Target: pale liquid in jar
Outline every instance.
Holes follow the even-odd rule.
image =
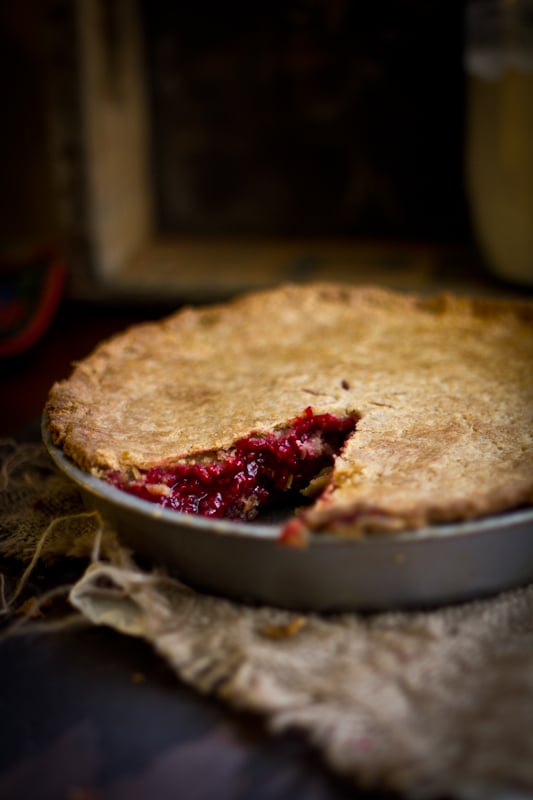
[[[468,74],[467,143],[466,162],[468,190],[473,220],[479,243],[493,272],[505,278],[525,284],[533,284],[533,70],[508,67],[501,70],[498,75]]]

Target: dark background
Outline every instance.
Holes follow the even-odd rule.
[[[464,78],[462,62],[464,3],[439,0],[383,0],[377,4],[342,0],[296,0],[261,2],[198,0],[194,3],[136,0],[142,29],[157,226],[162,234],[290,236],[315,235],[461,243],[471,239],[463,182]],[[73,2],[28,0],[25,4],[4,4],[0,10],[0,92],[3,110],[0,137],[2,180],[0,238],[0,257],[21,243],[46,241],[57,236],[54,215],[57,189],[66,161],[82,158],[83,140],[77,152],[55,154],[49,138],[58,117],[83,117],[76,88],[80,31],[76,27]],[[119,81],[125,0],[96,1],[111,74]],[[54,84],[68,83],[71,97]]]
[[[464,198],[462,153],[464,99],[463,50],[463,3],[443,0],[386,0],[370,3],[341,0],[290,0],[286,2],[224,2],[166,3],[142,2],[151,103],[153,160],[157,182],[158,216],[162,230],[215,234],[233,233],[401,237],[447,241],[465,240],[470,234]]]

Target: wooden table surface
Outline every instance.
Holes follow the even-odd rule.
[[[258,718],[230,711],[213,698],[206,698],[180,683],[145,643],[102,628],[89,628],[72,632],[17,637],[0,642],[0,732],[0,797],[4,800],[347,800],[355,797],[368,800],[393,800],[395,795],[359,790],[328,772],[310,745],[297,735],[269,736]]]

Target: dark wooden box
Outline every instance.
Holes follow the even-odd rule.
[[[49,17],[50,91],[54,156],[73,293],[82,296],[180,297],[205,299],[286,280],[306,278],[355,278],[419,284],[428,269],[428,250],[435,244],[457,244],[469,236],[462,181],[463,74],[462,69],[462,6],[442,0],[417,0],[363,4],[346,0],[307,0],[263,3],[225,2],[168,3],[127,0],[77,0],[52,4]]]

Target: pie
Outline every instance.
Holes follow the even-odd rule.
[[[255,520],[274,506],[288,509],[284,537],[290,540],[311,531],[353,536],[416,529],[427,525],[479,518],[533,504],[533,302],[443,295],[426,297],[378,288],[322,283],[284,286],[239,296],[227,303],[184,308],[163,319],[134,326],[103,343],[74,367],[70,377],[52,386],[45,410],[53,443],[84,470],[142,498],[182,512],[244,520]]]

